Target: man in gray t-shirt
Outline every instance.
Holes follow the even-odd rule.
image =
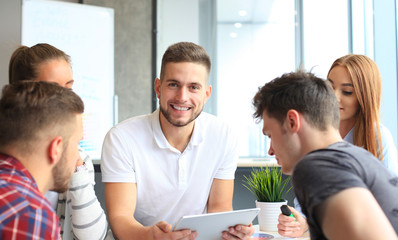
[[[367,189],[371,192],[393,226],[396,232],[398,232],[398,205],[396,199],[398,195],[398,178],[389,170],[382,165],[380,161],[367,151],[363,149],[346,142],[338,142],[329,146],[325,149],[316,150],[308,154],[298,162],[293,172],[292,178],[295,192],[304,213],[308,218],[308,223],[311,229],[311,237],[315,239],[322,239],[323,234],[321,228],[316,220],[316,207],[318,206],[331,196],[347,189],[358,187]],[[366,210],[363,210],[363,214],[366,215]],[[356,199],[356,201],[361,201],[361,199]]]
[[[378,239],[397,239],[398,227],[398,179],[391,173],[376,159],[363,149],[344,142],[339,133],[339,105],[332,89],[325,81],[310,73],[300,71],[286,74],[269,82],[259,89],[253,100],[253,104],[256,110],[253,116],[263,120],[263,133],[271,139],[270,147],[268,153],[274,155],[284,174],[293,174],[293,184],[295,193],[303,210],[306,215],[312,240],[317,239]],[[298,228],[306,224],[302,217],[292,218],[291,227]]]

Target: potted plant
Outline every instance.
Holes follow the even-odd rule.
[[[287,189],[290,178],[282,179],[282,171],[277,167],[260,167],[262,168],[253,169],[249,177],[244,176],[245,180],[243,185],[253,194],[256,196],[256,207],[261,209],[258,218],[259,226],[261,231],[275,232],[277,231],[278,217],[280,213],[280,207],[285,204],[287,204],[287,200],[285,200],[285,196],[292,188]]]

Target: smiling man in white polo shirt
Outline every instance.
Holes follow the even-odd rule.
[[[212,88],[208,83],[210,68],[210,58],[203,48],[193,43],[183,42],[169,46],[163,57],[160,78],[155,79],[155,89],[161,107],[151,114],[129,119],[112,128],[107,135],[104,142],[101,166],[103,182],[105,182],[105,190],[106,206],[112,231],[118,239],[194,239],[198,233],[186,230],[170,232],[181,216],[211,212],[231,211],[232,207],[233,189],[237,157],[237,139],[229,126],[212,115],[202,112],[204,105],[210,96]],[[223,239],[248,239],[254,231],[253,227],[238,225],[230,228],[229,232],[222,233]]]

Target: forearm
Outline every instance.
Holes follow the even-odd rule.
[[[114,235],[115,239],[123,240],[136,239],[151,239],[150,232],[150,227],[145,227],[143,226],[133,218],[130,216],[114,216],[110,215],[109,220],[113,235]]]
[[[107,231],[107,223],[106,216],[95,194],[94,188],[87,169],[82,171],[76,172],[72,178],[70,184],[70,188],[67,195],[67,199],[70,216],[72,230],[77,239],[104,239]]]
[[[232,211],[233,209],[232,204],[227,204],[223,205],[214,206],[208,206],[207,211],[207,213],[224,212],[227,211]]]
[[[209,199],[207,205],[207,212],[210,213],[217,212],[232,211],[233,209],[232,201],[233,199],[233,187],[234,181],[232,180],[228,180],[214,179],[209,196]]]

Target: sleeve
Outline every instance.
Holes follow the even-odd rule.
[[[305,218],[306,218],[306,216],[302,211],[302,209],[296,197],[293,199],[294,204],[294,208]]]
[[[32,205],[28,201],[22,202],[14,201],[15,206],[10,207],[5,205],[2,207],[6,207],[8,211],[4,213],[0,214],[1,220],[0,235],[0,239],[60,239],[60,228],[58,222],[58,218],[55,213],[52,212],[47,209]]]
[[[77,239],[104,239],[107,231],[108,225],[106,216],[96,196],[94,188],[95,182],[94,167],[91,158],[82,151],[80,153],[86,167],[80,169],[74,173],[70,181],[70,186],[67,195],[67,206],[69,210],[72,231]]]
[[[225,148],[222,160],[221,159],[222,162],[219,168],[216,173],[215,178],[218,179],[228,180],[232,180],[235,178],[235,174],[237,166],[238,158],[239,158],[238,151],[238,138],[236,134],[232,129],[233,128],[228,128],[227,130],[227,134],[224,135],[225,141]]]
[[[350,164],[350,160],[344,155],[337,153],[339,152],[329,153],[322,152],[322,153],[306,157],[297,164],[294,170],[292,178],[294,190],[299,203],[301,206],[304,214],[308,217],[315,219],[314,210],[324,201],[329,197],[343,190],[354,187],[360,187],[367,188],[367,187],[358,174],[354,173],[355,169]],[[327,157],[328,154],[333,154],[333,156]]]
[[[395,146],[393,138],[390,131],[386,128],[386,127],[382,126],[380,128],[381,132],[383,149],[383,160],[382,162],[385,167],[390,170],[396,175],[398,176],[398,165],[397,154],[397,150]]]
[[[101,165],[102,181],[105,182],[120,182],[135,183],[136,181],[135,168],[134,168],[132,151],[131,147],[123,136],[122,132],[118,128],[113,127],[108,133],[105,137],[102,149]]]

